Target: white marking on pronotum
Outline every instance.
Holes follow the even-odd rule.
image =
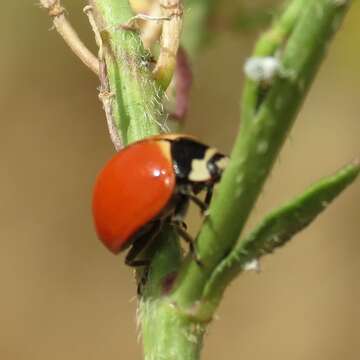
[[[205,154],[204,158],[200,159],[194,159],[192,162],[192,166],[191,171],[189,175],[189,180],[194,181],[204,181],[208,180],[211,176],[210,174],[207,166],[208,162],[217,151],[217,150],[213,148],[209,148],[205,153]]]
[[[258,82],[267,81],[271,81],[280,71],[280,64],[279,60],[275,57],[271,56],[264,57],[252,57],[248,59],[245,63],[244,67],[244,71],[247,77],[254,81]]]

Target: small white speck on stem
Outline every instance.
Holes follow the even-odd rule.
[[[253,259],[243,265],[243,270],[246,271],[254,271],[258,273],[262,272],[261,271],[261,268],[260,263],[258,259]]]
[[[247,77],[254,81],[259,82],[268,82],[272,80],[279,72],[280,68],[280,64],[279,60],[275,57],[271,56],[267,56],[265,57],[252,57],[248,59],[245,63],[244,67],[244,71]]]

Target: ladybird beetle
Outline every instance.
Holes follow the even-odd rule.
[[[199,206],[202,212],[206,210],[210,202],[214,184],[219,181],[227,163],[228,157],[188,135],[172,134],[165,134],[147,138],[129,145],[120,151],[107,163],[98,176],[94,189],[93,202],[93,214],[96,230],[99,238],[112,252],[117,253],[131,246],[130,250],[125,259],[125,263],[130,266],[142,266],[149,262],[135,259],[160,231],[164,223],[169,222],[176,226],[180,235],[192,245],[191,238],[180,224],[185,224],[181,221],[187,210],[190,200]],[[206,191],[205,201],[201,200],[196,196],[202,190]]]

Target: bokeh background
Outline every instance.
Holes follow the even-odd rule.
[[[2,1],[0,16],[1,55],[0,60],[1,148],[0,286],[0,360],[44,360],[141,359],[141,347],[137,339],[135,286],[131,270],[123,265],[122,257],[111,256],[96,239],[92,224],[90,209],[92,187],[97,171],[113,152],[96,90],[98,81],[74,56],[51,28],[49,19],[34,1]],[[262,261],[263,272],[243,274],[230,288],[206,339],[204,359],[282,359],[305,360],[360,359],[360,182],[349,189],[308,229],[287,246]],[[252,223],[273,207],[299,193],[312,182],[358,156],[360,148],[360,2],[356,0],[319,74],[255,211]],[[226,152],[230,151],[238,127],[239,111],[239,96],[243,79],[242,66],[256,38],[256,32],[235,33],[225,30],[220,33],[194,64],[195,80],[186,131],[195,134]],[[74,24],[91,47],[92,35],[82,11],[83,2],[79,0],[64,1]],[[259,5],[259,1],[245,1],[248,6]],[[193,231],[199,225],[190,219]],[[227,2],[228,9],[234,2]]]

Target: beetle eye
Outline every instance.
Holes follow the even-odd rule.
[[[219,181],[223,171],[224,171],[228,163],[229,159],[228,157],[222,154],[218,153],[216,153],[209,161],[207,165],[209,171],[211,175],[213,181],[215,182]]]
[[[226,168],[229,162],[229,157],[225,156],[221,156],[223,157],[221,158],[220,159],[216,161],[216,164],[217,168],[221,170],[222,173]]]

